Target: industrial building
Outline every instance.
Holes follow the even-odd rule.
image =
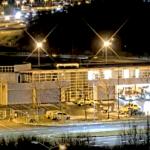
[[[56,67],[57,68],[44,70],[45,69],[33,69],[31,64],[22,64],[11,66],[0,66],[0,106],[6,105],[21,104],[32,104],[39,103],[37,104],[57,103],[67,101],[67,102],[82,99],[87,99],[103,101],[108,100],[119,100],[120,104],[130,100],[138,100],[139,102],[145,100],[150,100],[150,86],[149,82],[150,76],[150,65],[141,63],[137,64],[109,65],[97,65],[94,67],[90,66],[88,67],[84,67],[77,63],[73,64],[57,64]]]

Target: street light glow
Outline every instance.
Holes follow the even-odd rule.
[[[115,35],[120,31],[127,22],[127,20],[124,22],[123,23],[112,35],[108,40],[103,39],[103,37],[96,32],[92,27],[93,26],[90,26],[86,21],[87,26],[92,30],[103,43],[103,45],[92,58],[92,59],[96,57],[94,56],[96,56],[101,52],[105,54],[106,55],[104,55],[106,59],[105,58],[107,64],[107,51],[109,48],[109,52],[110,51],[114,54],[120,59],[120,57],[119,56],[111,46],[112,43],[111,43],[114,39]]]
[[[36,41],[36,40],[29,32],[25,30],[25,31],[34,42],[35,42],[36,46],[36,47],[32,52],[26,59],[27,60],[33,53],[37,51],[38,53],[38,64],[40,67],[40,51],[42,51],[46,53],[48,57],[49,55],[45,49],[43,47],[43,43],[47,42],[46,41],[46,40],[51,33],[55,30],[57,26],[56,25],[53,29],[52,27],[52,31],[51,29],[49,33],[48,31],[48,33],[45,37],[41,42]]]
[[[108,79],[112,78],[112,71],[110,70],[104,70],[103,74],[104,72],[104,79]]]
[[[147,102],[144,102],[144,105],[143,110],[145,114],[146,115],[150,115],[150,102],[149,101],[145,101]]]
[[[110,46],[111,44],[111,42],[109,41],[104,41],[104,47],[106,47],[106,48]]]
[[[129,69],[124,69],[123,72],[123,77],[125,78],[129,78]]]
[[[42,48],[43,44],[41,42],[37,42],[37,44],[36,42],[37,48]]]
[[[5,21],[9,21],[10,20],[10,16],[7,15],[4,17]]]

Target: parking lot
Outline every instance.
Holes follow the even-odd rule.
[[[98,104],[94,105],[83,105],[81,106],[72,102],[64,102],[66,103],[56,104],[42,104],[37,106],[29,105],[23,105],[11,106],[11,108],[8,108],[11,110],[9,114],[7,111],[7,116],[2,118],[1,120],[4,118],[6,118],[14,121],[20,123],[20,122],[27,123],[38,123],[36,122],[45,123],[60,123],[58,122],[64,123],[68,123],[76,121],[104,121],[111,120],[126,119],[144,117],[141,115],[133,115],[125,113],[126,114],[120,113],[118,114],[116,103],[113,110],[111,105],[110,104],[109,108],[112,108],[108,111],[108,105],[105,105],[105,110],[104,108],[104,104],[103,107]],[[53,114],[53,118],[45,116],[47,112],[52,112]],[[69,116],[66,120],[66,115]],[[63,111],[63,116],[62,114]]]

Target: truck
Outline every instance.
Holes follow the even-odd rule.
[[[67,114],[67,113],[60,111],[57,110],[53,111],[46,111],[46,114],[45,115],[47,119],[56,120],[69,120],[70,119],[70,115]]]

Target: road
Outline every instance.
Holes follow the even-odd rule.
[[[66,136],[70,135],[74,137],[75,135],[73,134],[85,135],[89,136],[87,135],[89,134],[94,136],[94,133],[107,132],[123,130],[125,126],[126,129],[130,128],[129,127],[129,123],[127,122],[114,122],[96,123],[91,123],[73,124],[61,126],[51,126],[47,127],[41,126],[23,126],[19,125],[15,127],[8,126],[4,125],[0,122],[0,128],[1,126],[0,133],[0,137],[16,137],[21,135],[32,136],[47,138],[53,139],[57,139],[65,135]],[[113,145],[120,144],[120,135],[116,135],[114,136],[107,136],[95,137],[95,145],[109,145],[109,146]],[[135,125],[140,128],[142,128],[146,127],[146,122],[140,121],[142,122],[134,122],[134,126]]]

